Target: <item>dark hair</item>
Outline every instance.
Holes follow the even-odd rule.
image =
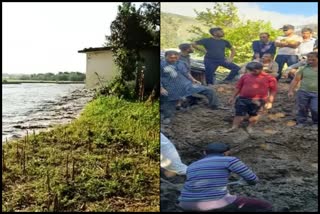
[[[317,57],[318,57],[318,52],[314,51],[313,52],[309,52],[307,55],[307,56],[311,55]]]
[[[180,54],[176,51],[170,50],[171,51],[166,51],[165,53],[165,57],[173,55],[178,55]]]
[[[191,44],[188,43],[184,43],[179,45],[179,49],[182,51],[184,51],[190,48],[191,48]]]
[[[308,32],[312,33],[314,31],[310,28],[306,27],[307,28],[304,28],[300,31],[303,33],[304,32]]]
[[[250,71],[258,70],[262,70],[263,68],[263,67],[262,63],[258,62],[250,62],[246,65],[246,69]]]
[[[216,142],[218,143],[212,143],[207,146],[205,150],[207,154],[219,153],[223,153],[230,150],[230,146],[226,144],[221,142]]]
[[[259,36],[263,34],[268,35],[266,36],[270,37],[270,34],[266,32],[263,32],[259,34]]]
[[[217,31],[224,30],[222,28],[218,27],[214,28],[211,28],[209,31],[209,32],[212,36],[214,32],[215,33]]]
[[[261,56],[269,54],[269,56],[270,54],[272,58],[274,58],[274,54],[270,53],[263,53],[263,55]]]

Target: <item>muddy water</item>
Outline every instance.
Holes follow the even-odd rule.
[[[175,145],[181,156],[182,161],[187,164],[197,160],[201,157],[201,150],[209,143],[217,141],[223,141],[230,144],[233,149],[233,156],[238,157],[250,167],[257,175],[260,179],[260,183],[254,186],[244,186],[230,187],[230,192],[233,194],[259,198],[270,201],[274,206],[275,211],[306,212],[316,212],[318,209],[318,130],[310,127],[301,129],[294,128],[294,100],[289,100],[287,96],[288,84],[280,83],[279,90],[276,102],[271,110],[263,115],[256,128],[256,132],[250,136],[243,128],[236,132],[227,134],[222,131],[231,127],[233,111],[225,111],[221,110],[213,111],[207,108],[205,99],[202,100],[199,105],[194,106],[189,110],[177,113],[171,124],[162,126],[162,131]],[[166,183],[161,183],[161,211],[181,211],[177,205],[178,189],[174,188]],[[232,93],[233,85],[220,85],[214,86],[222,103],[226,105],[228,99]],[[176,177],[172,179],[166,179],[176,184],[180,184],[184,182],[184,177]]]
[[[74,119],[83,107],[91,98],[93,94],[84,89],[84,84],[45,84],[37,83],[35,84],[14,84],[2,85],[3,94],[2,95],[2,140],[21,137],[25,134],[27,130],[31,131],[36,130],[42,130],[57,124],[65,123]]]

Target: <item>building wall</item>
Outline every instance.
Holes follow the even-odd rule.
[[[87,57],[86,78],[86,88],[92,88],[99,87],[100,85],[98,77],[95,73],[96,72],[99,76],[102,83],[105,84],[106,82],[111,80],[116,74],[116,66],[113,61],[112,53],[113,52],[110,50],[106,51],[86,52]]]
[[[95,72],[98,74],[103,84],[112,79],[117,73],[117,68],[113,60],[112,51],[110,50],[106,50],[102,51],[87,52],[86,83],[86,88],[94,88],[100,86],[99,80]],[[140,52],[142,58],[144,58],[145,72],[144,70],[145,90],[152,90],[155,85],[159,83],[160,75],[159,67],[160,63],[159,52],[159,48],[149,48]]]

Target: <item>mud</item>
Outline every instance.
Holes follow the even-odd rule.
[[[230,128],[233,118],[233,109],[230,105],[231,110],[217,110],[215,111],[208,109],[206,99],[202,99],[198,105],[193,106],[187,110],[177,112],[170,125],[162,125],[161,130],[175,145],[184,163],[188,164],[202,157],[201,150],[209,143],[217,141],[223,141],[231,145],[232,149],[232,155],[238,157],[252,169],[261,180],[256,186],[242,186],[230,187],[229,189],[232,194],[258,198],[267,200],[273,204],[275,211],[304,212],[314,212],[318,211],[318,129],[309,127],[299,129],[294,127],[295,123],[295,115],[294,100],[287,99],[288,84],[284,83],[280,83],[278,93],[273,108],[264,113],[257,125],[253,134],[249,135],[244,128],[248,122],[243,122],[243,127],[234,133],[225,133],[222,131]],[[177,199],[179,195],[179,190],[161,181],[161,211],[181,211],[177,205]],[[225,85],[214,85],[214,87],[221,101],[225,106],[233,91],[233,84]],[[180,187],[184,180],[181,175],[171,179],[165,178]]]

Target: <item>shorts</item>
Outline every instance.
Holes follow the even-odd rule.
[[[236,99],[235,106],[235,116],[246,116],[247,114],[250,116],[257,116],[258,114],[261,110],[265,103],[266,102],[262,99],[255,99],[255,100],[247,98],[239,97]]]

